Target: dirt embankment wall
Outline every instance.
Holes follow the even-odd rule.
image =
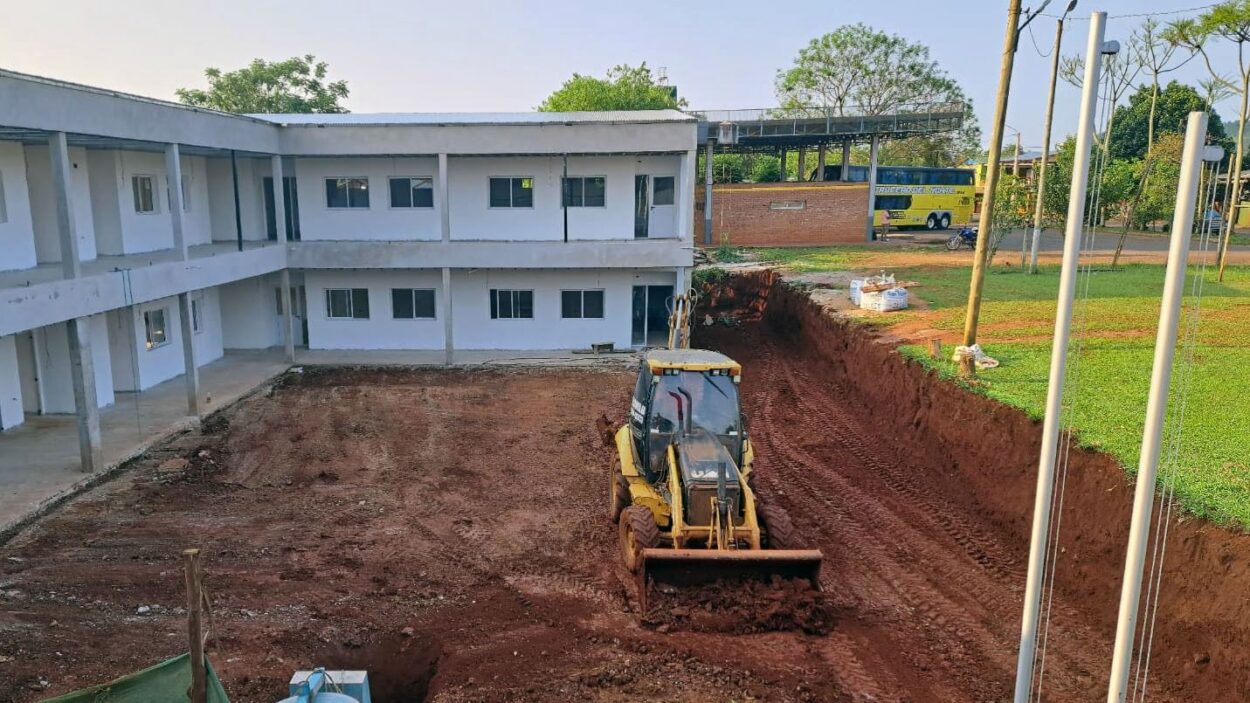
[[[778,334],[792,339],[793,348],[850,388],[864,415],[929,465],[946,467],[945,480],[964,488],[950,493],[964,502],[963,509],[987,516],[1019,556],[1019,592],[1022,598],[1031,528],[1042,427],[1022,412],[962,388],[903,358],[880,332],[831,317],[803,293],[775,280],[770,271],[730,284],[741,292],[733,302],[746,309],[756,294],[768,297],[763,319]],[[1181,519],[1176,511],[1170,527],[1151,665],[1152,681],[1194,696],[1194,700],[1250,700],[1250,535],[1195,519]],[[1096,452],[1073,449],[1060,513],[1055,514],[1060,528],[1055,607],[1069,609],[1108,632],[1113,640],[1133,494],[1130,478],[1113,458]],[[1095,677],[1106,677],[1106,672],[1088,672]]]
[[[867,184],[791,182],[786,183],[735,184],[715,185],[713,191],[713,247],[728,243],[734,246],[805,246],[864,242],[868,202]],[[702,244],[705,213],[703,188],[696,189],[695,242]]]

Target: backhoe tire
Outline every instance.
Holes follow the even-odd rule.
[[[799,535],[790,518],[789,514],[781,507],[773,504],[764,505],[756,503],[757,520],[761,523],[763,547],[771,549],[790,549],[801,548]]]
[[[622,511],[619,520],[619,534],[623,560],[631,573],[637,573],[642,566],[642,549],[656,547],[659,543],[659,529],[651,512],[648,508],[640,506],[629,506]]]
[[[618,456],[614,461],[610,478],[609,493],[609,519],[614,523],[618,521],[621,513],[631,502],[628,480],[622,473],[620,460]]]

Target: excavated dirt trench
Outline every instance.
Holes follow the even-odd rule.
[[[376,701],[1001,701],[1010,696],[1039,429],[1020,414],[937,380],[903,361],[871,333],[830,320],[804,299],[761,274],[711,292],[712,314],[763,320],[699,329],[698,341],[736,356],[746,368],[743,392],[757,453],[759,493],[783,505],[827,559],[819,611],[786,613],[766,588],[750,594],[761,606],[736,628],[714,598],[685,599],[683,613],[637,614],[633,582],[618,564],[615,529],[605,519],[608,462],[593,418],[624,418],[633,372],[548,370],[345,370],[294,375],[138,461],[120,480],[95,488],[0,548],[0,701],[32,701],[134,671],[185,649],[179,551],[190,544],[204,548],[215,635],[208,652],[234,701],[277,701],[292,670],[317,664],[370,669]],[[1151,675],[1151,701],[1237,701],[1250,692],[1248,538],[1197,522],[1174,525]],[[1063,555],[1051,621],[1045,683],[1047,701],[1086,701],[1102,697],[1129,496],[1121,471],[1104,457],[1083,453],[1074,460],[1063,521]]]

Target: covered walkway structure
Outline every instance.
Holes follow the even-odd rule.
[[[866,143],[870,144],[870,157],[866,177],[868,203],[865,214],[865,240],[874,240],[873,217],[877,163],[880,143],[884,140],[933,135],[960,130],[969,112],[967,104],[943,102],[904,106],[888,113],[866,114],[872,111],[843,107],[817,107],[690,111],[699,120],[698,136],[705,149],[705,180],[703,194],[703,245],[715,244],[713,213],[713,158],[718,149],[721,153],[765,153],[778,155],[782,160],[784,178],[787,152],[798,151],[800,180],[806,172],[806,155],[813,148],[817,151],[815,181],[832,180],[847,183],[853,180],[849,166],[851,145]],[[842,149],[841,168],[837,178],[826,179],[825,156],[830,147]]]

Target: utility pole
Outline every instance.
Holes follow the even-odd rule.
[[[1137,479],[1117,625],[1117,631],[1107,698],[1108,703],[1125,703],[1135,638],[1144,567],[1148,544],[1162,438],[1177,337],[1197,195],[1202,152],[1206,137],[1208,114],[1201,110],[1189,114],[1172,226],[1170,248],[1157,335],[1153,368],[1138,468]]]
[[[1060,59],[1061,42],[1066,16],[1075,9],[1078,0],[1071,0],[1062,16],[1057,21],[1055,40],[1052,50],[1052,62],[1048,96],[1044,124],[1042,152],[1037,181],[1037,192],[1034,216],[1029,269],[1029,274],[1036,274],[1042,228],[1041,224],[1044,210],[1045,180],[1049,156],[1056,88]]]
[[[1048,164],[1057,80],[1060,61],[1060,50],[1066,16],[1075,9],[1078,0],[1071,0],[1063,14],[1057,21],[1055,40],[1052,50],[1052,62],[1047,105],[1044,122],[1043,140],[1041,154],[1041,161],[1036,181],[1037,189],[1029,266],[1029,274],[1037,274],[1037,269],[1044,208],[1045,181]]]
[[[1013,163],[1013,170],[1012,174],[1014,178],[1019,178],[1019,172],[1021,149],[1021,140],[1022,136],[1020,130],[1015,130],[1016,134],[1016,139]]]
[[[1062,401],[1073,311],[1091,157],[1101,64],[1106,12],[1094,12],[1091,17],[1076,141],[1054,332],[1037,481],[1014,695],[1014,703],[1028,703],[1032,698],[1036,648],[1049,543],[1051,513],[1062,416]]]
[[[996,189],[998,184],[1002,147],[1002,139],[1012,74],[1020,27],[1021,0],[1009,0],[1009,4],[995,112],[989,146],[984,198],[980,215],[977,242],[974,258],[963,338],[963,346],[970,347],[976,343],[977,327],[980,308],[989,238],[991,234]],[[961,374],[967,377],[975,376],[975,360],[966,354],[961,363]],[[1041,11],[1049,4],[1046,0],[1037,12]]]

